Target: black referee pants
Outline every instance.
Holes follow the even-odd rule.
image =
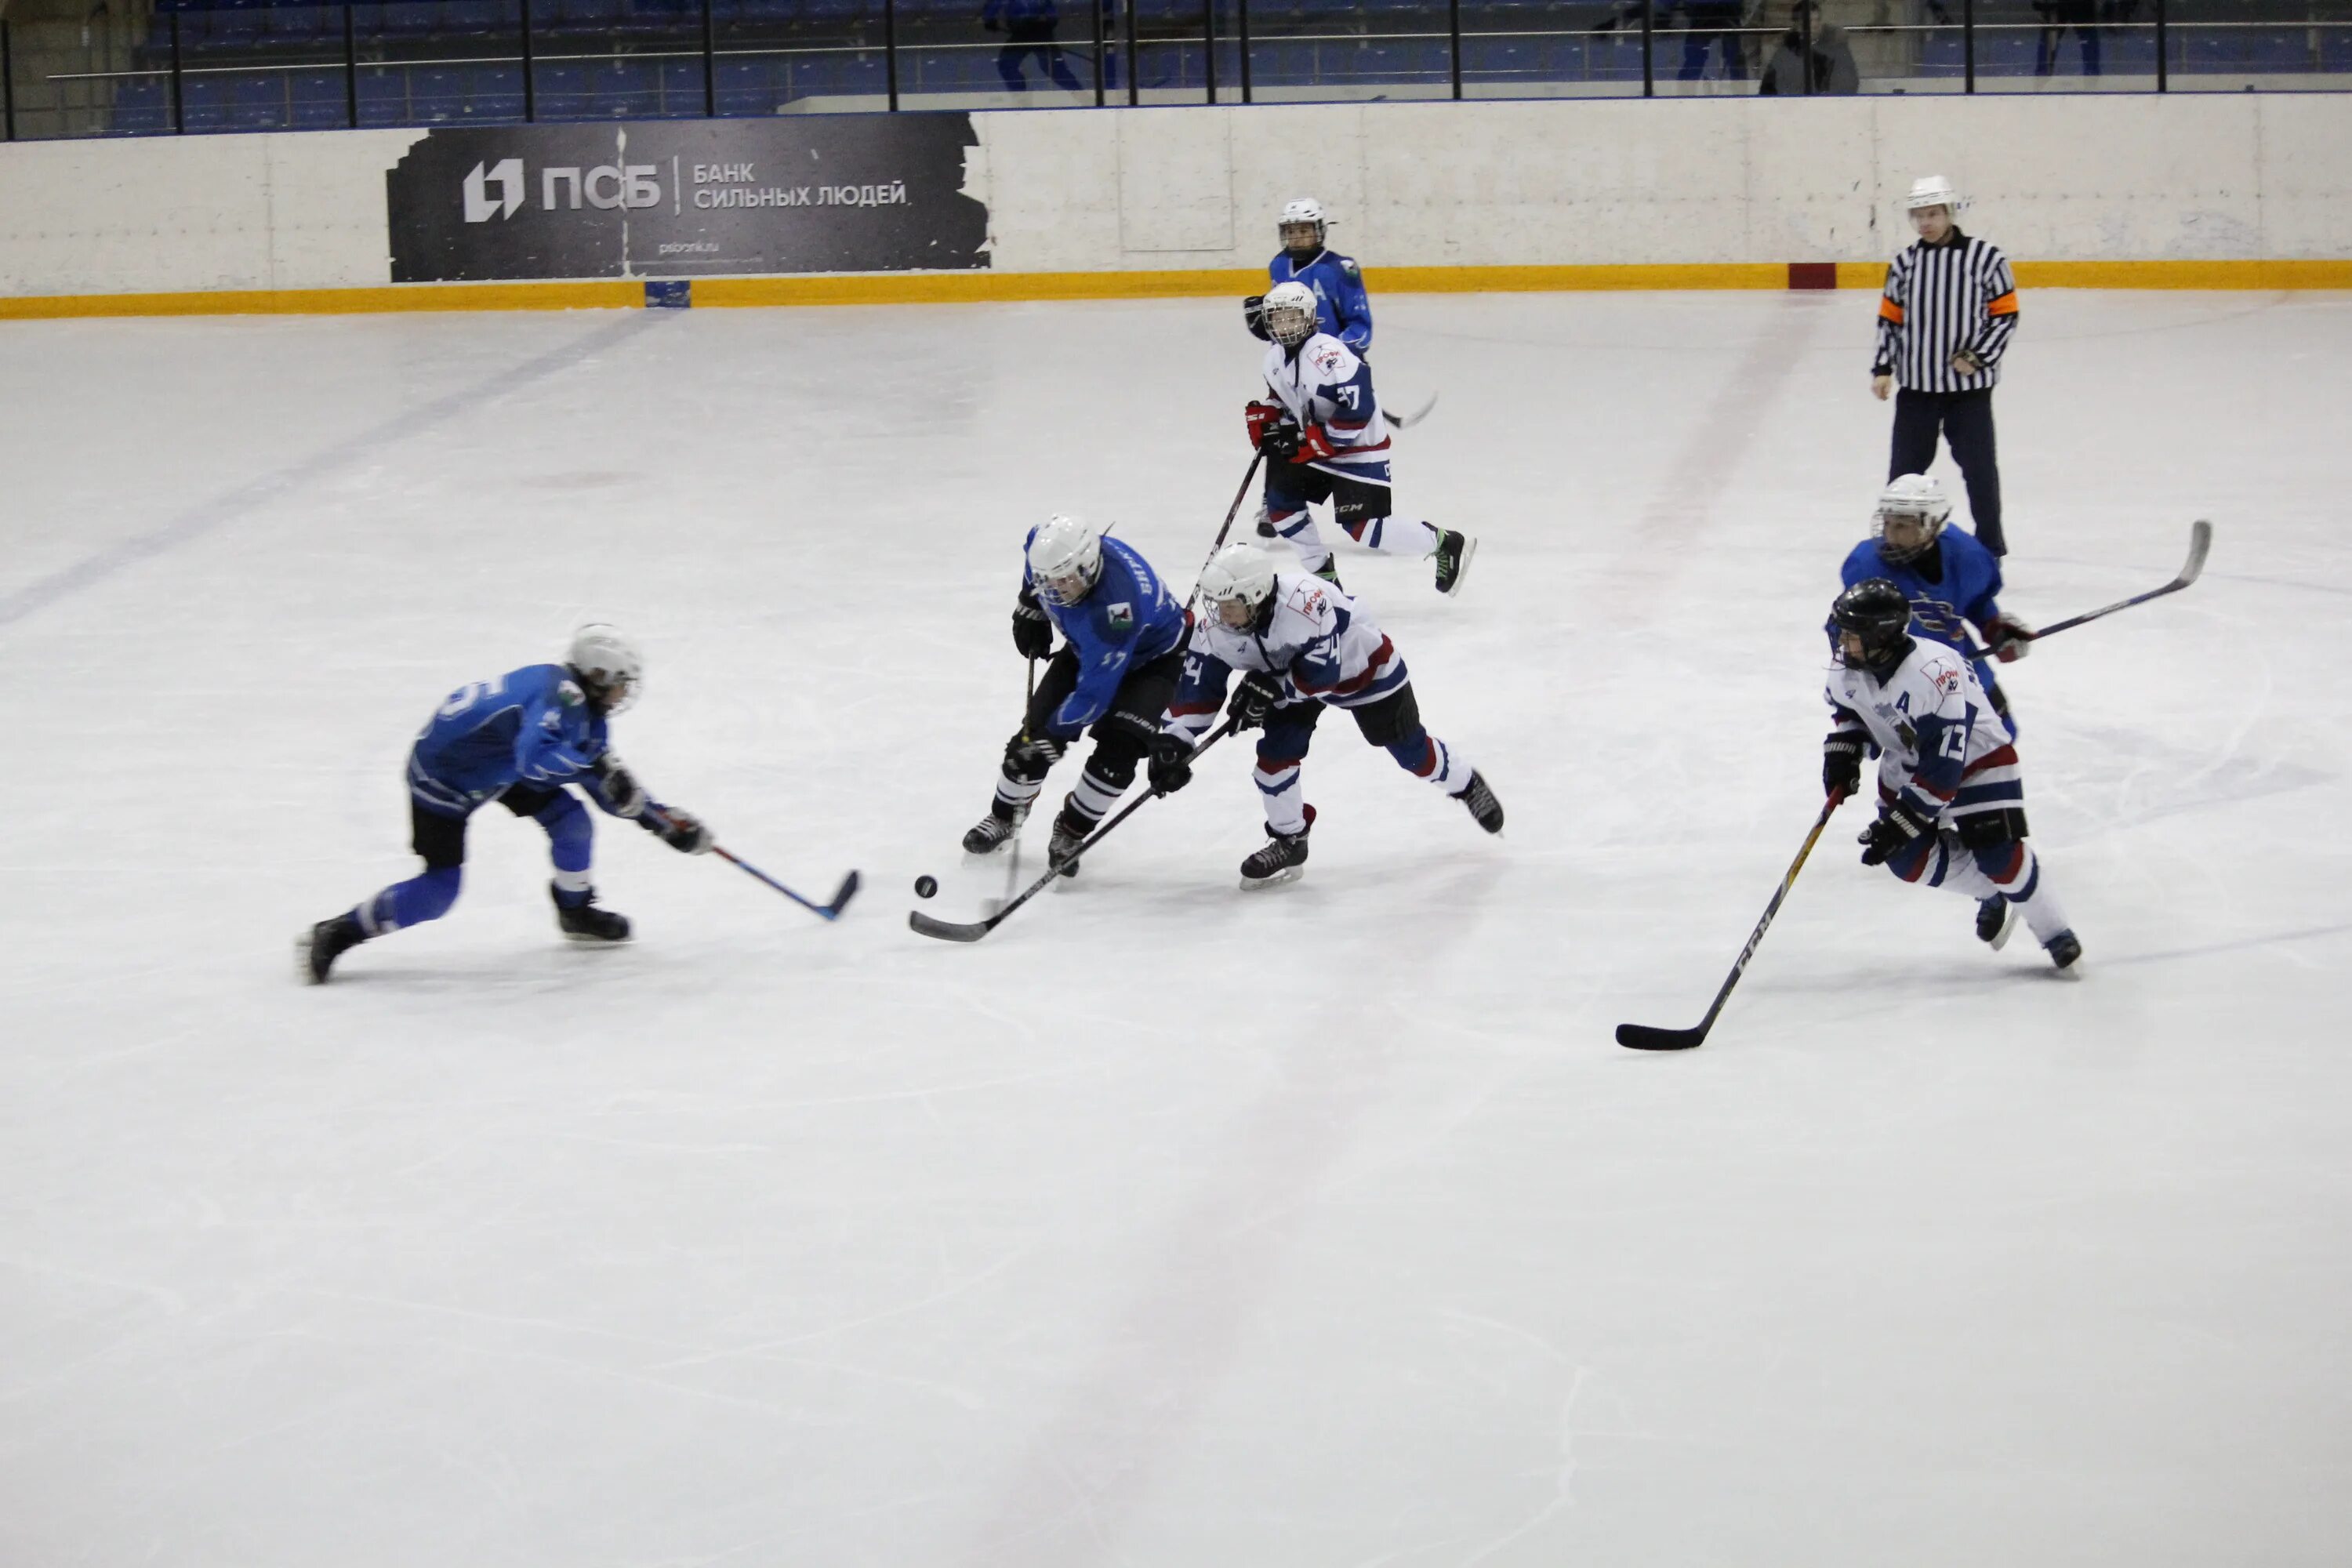
[[[1940,433],[1962,473],[1977,539],[1996,556],[2005,555],[1990,388],[1939,393],[1905,389],[1896,392],[1888,479],[1927,471],[1935,458]]]

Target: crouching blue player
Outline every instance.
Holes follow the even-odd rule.
[[[1855,544],[1843,563],[1841,577],[1845,588],[1876,577],[1894,582],[1913,605],[1912,631],[1968,658],[1992,709],[2014,727],[2007,699],[1995,677],[1991,662],[2012,663],[2029,652],[2032,630],[2021,619],[2000,609],[1996,600],[2003,585],[1999,559],[1969,533],[1945,529],[1953,506],[1932,478],[1913,474],[1891,479],[1876,500],[1872,537]],[[1979,650],[1970,629],[1985,645]]]
[[[631,819],[683,853],[707,854],[713,841],[709,829],[691,815],[656,804],[609,747],[606,719],[632,704],[642,684],[643,660],[635,646],[614,627],[594,624],[575,634],[564,663],[531,665],[453,692],[419,734],[406,764],[415,850],[425,861],[424,871],[311,928],[296,944],[303,975],[322,984],[339,955],[363,942],[443,916],[459,896],[468,817],[493,800],[542,826],[550,839],[554,873],[551,888],[560,931],[576,942],[610,944],[629,940],[627,919],[596,906],[591,878],[592,830],[587,812],[566,786],[577,784],[607,814]]]
[[[1037,683],[1021,731],[1008,742],[989,811],[963,838],[968,854],[992,854],[1014,837],[1053,765],[1090,729],[1095,745],[1083,773],[1055,819],[1048,847],[1049,866],[1063,867],[1133,783],[1178,684],[1185,613],[1139,552],[1075,517],[1056,515],[1030,531],[1025,542],[1024,579],[1013,617],[1015,647],[1031,659],[1046,657],[1057,627],[1066,639]]]

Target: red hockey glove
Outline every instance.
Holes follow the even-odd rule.
[[[2028,655],[2032,638],[2032,629],[2021,619],[2006,612],[1997,616],[1987,630],[1989,650],[2002,663],[2012,663]]]
[[[1287,459],[1294,464],[1301,464],[1331,458],[1335,450],[1325,427],[1318,425],[1307,425],[1301,433],[1297,451]]]

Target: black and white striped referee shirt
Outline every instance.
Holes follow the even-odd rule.
[[[1953,229],[1945,244],[1931,246],[1918,240],[1898,254],[1890,266],[1879,310],[1874,375],[1892,374],[1901,388],[1926,392],[1954,392],[1990,388],[1999,382],[1999,363],[2017,324],[2018,303],[2010,266],[1997,247]],[[1963,346],[1971,349],[1985,369],[1970,374],[1955,371],[1949,361]]]

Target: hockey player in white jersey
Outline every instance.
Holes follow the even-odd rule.
[[[1358,603],[1331,584],[1307,574],[1276,573],[1271,554],[1254,543],[1237,542],[1217,551],[1202,575],[1200,592],[1206,612],[1193,622],[1178,690],[1152,747],[1148,776],[1154,793],[1169,794],[1189,783],[1193,751],[1224,699],[1233,670],[1247,672],[1228,710],[1236,731],[1263,725],[1254,777],[1263,797],[1269,842],[1241,865],[1243,889],[1260,889],[1296,879],[1304,865],[1315,809],[1302,801],[1301,765],[1325,706],[1348,709],[1367,742],[1386,748],[1401,766],[1462,802],[1484,831],[1499,833],[1504,811],[1480,773],[1423,727],[1404,660]]]
[[[2083,952],[2028,843],[2019,764],[2011,731],[1993,709],[1965,658],[1948,647],[1909,636],[1912,605],[1902,588],[1886,578],[1869,578],[1842,592],[1832,607],[1842,656],[1825,692],[1835,720],[1824,743],[1823,784],[1831,795],[1857,792],[1865,747],[1878,751],[1878,816],[1860,837],[1864,865],[1883,865],[1904,880],[1947,888],[1979,900],[1977,935],[1998,950],[2021,916],[2061,972],[2072,972]]]
[[[1369,365],[1342,341],[1317,331],[1318,302],[1305,283],[1284,282],[1264,296],[1264,321],[1271,342],[1263,365],[1271,400],[1253,401],[1245,410],[1249,437],[1266,459],[1261,532],[1291,541],[1305,569],[1336,583],[1331,556],[1308,511],[1311,503],[1328,500],[1339,526],[1356,542],[1381,552],[1434,557],[1436,588],[1450,595],[1458,592],[1476,543],[1469,536],[1421,521],[1391,516],[1390,428],[1376,398]]]

